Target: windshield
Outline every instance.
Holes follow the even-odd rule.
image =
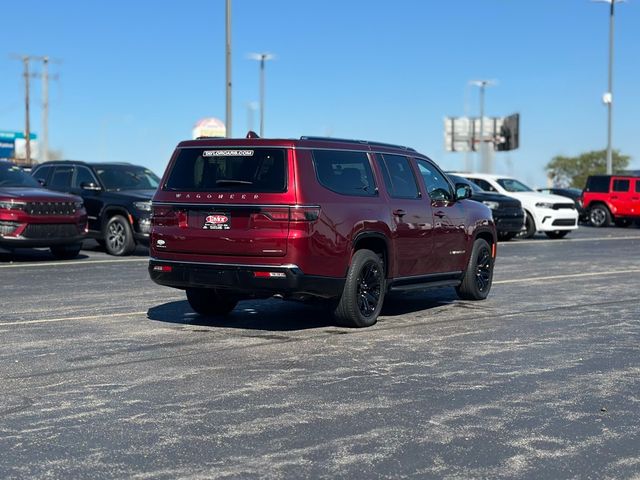
[[[116,165],[112,166],[100,166],[95,168],[97,175],[107,190],[129,190],[156,189],[160,181],[158,177],[150,170],[140,167],[124,165]]]
[[[497,179],[497,183],[503,187],[506,191],[511,192],[526,192],[533,191],[531,188],[522,183],[517,180],[508,178],[500,178],[502,179]]]
[[[0,163],[0,187],[41,187],[38,181],[26,173],[18,166],[8,163]]]

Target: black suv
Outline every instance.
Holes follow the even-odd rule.
[[[493,192],[486,191],[482,189],[476,184],[462,177],[449,173],[447,175],[454,184],[467,184],[471,189],[472,193],[471,200],[479,202],[485,205],[491,209],[499,240],[506,241],[510,240],[518,235],[523,230],[526,216],[520,201],[515,198]]]
[[[83,198],[88,217],[89,236],[96,239],[112,255],[121,256],[131,254],[138,243],[147,244],[150,230],[151,199],[159,183],[159,179],[153,172],[146,168],[125,163],[91,163],[79,161],[52,161],[39,165],[32,171],[32,175],[49,189],[76,194]]]

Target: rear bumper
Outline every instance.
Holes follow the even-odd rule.
[[[192,288],[212,288],[223,290],[250,297],[266,297],[278,294],[288,297],[304,297],[335,298],[341,295],[344,287],[345,279],[341,278],[326,277],[305,275],[297,265],[260,265],[191,263],[187,262],[160,260],[151,257],[148,268],[151,279],[157,284],[181,289]]]

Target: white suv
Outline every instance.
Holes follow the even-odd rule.
[[[565,197],[537,192],[516,179],[507,176],[476,173],[463,173],[458,175],[467,178],[484,190],[498,193],[519,199],[526,214],[525,229],[521,236],[525,238],[532,238],[537,231],[544,232],[549,238],[556,239],[565,237],[570,231],[578,228],[578,214],[574,202]]]

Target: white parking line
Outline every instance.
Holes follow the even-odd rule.
[[[128,312],[97,315],[88,316],[68,317],[57,318],[49,319],[35,320],[19,321],[0,323],[0,327],[6,326],[51,323],[67,321],[74,321],[89,320],[102,319],[110,317],[120,317],[147,314],[145,310],[140,312]]]
[[[637,269],[620,270],[604,272],[595,272],[575,274],[559,275],[540,277],[531,277],[518,279],[493,281],[492,284],[529,283],[539,281],[562,279],[563,280],[573,278],[588,277],[612,275],[635,273],[640,273],[640,268],[636,268]]]
[[[149,262],[148,256],[143,258],[112,259],[102,260],[88,260],[66,261],[53,262],[31,263],[15,263],[4,265],[0,265],[0,269],[5,268],[26,268],[39,267],[62,266],[77,266],[101,264],[138,262]]]
[[[623,237],[604,237],[582,238],[547,239],[523,240],[517,240],[505,242],[500,242],[499,247],[507,246],[512,245],[512,246],[524,244],[539,243],[554,243],[560,245],[567,243],[576,242],[598,241],[619,240],[640,240],[640,236],[627,236]]]

